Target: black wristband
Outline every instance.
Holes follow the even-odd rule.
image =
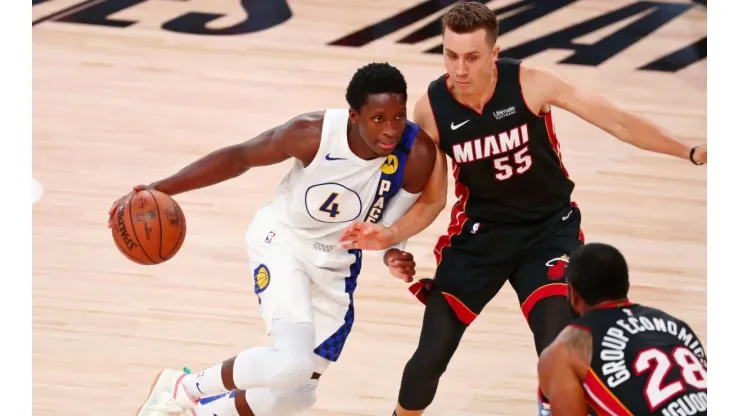
[[[693,164],[698,165],[703,165],[703,163],[699,163],[694,160],[694,155],[699,146],[695,146],[691,148],[690,155],[690,160]]]

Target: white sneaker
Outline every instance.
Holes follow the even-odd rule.
[[[195,416],[194,409],[197,403],[190,399],[185,391],[181,382],[183,378],[189,372],[169,369],[165,369],[158,374],[153,382],[148,396],[146,400],[139,409],[135,416],[163,416],[182,415]]]

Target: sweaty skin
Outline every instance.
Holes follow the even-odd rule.
[[[580,328],[570,325],[563,330],[552,344],[545,349],[539,358],[538,369],[540,387],[550,402],[552,416],[587,416],[588,411],[585,393],[582,385],[590,366],[592,355],[592,337],[590,333]]]

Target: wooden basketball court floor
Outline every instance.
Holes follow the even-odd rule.
[[[213,149],[247,139],[298,114],[327,107],[345,106],[344,89],[355,68],[372,61],[389,61],[406,73],[412,103],[443,70],[442,56],[423,52],[441,43],[438,35],[412,45],[397,41],[440,16],[443,9],[361,47],[332,46],[328,43],[418,4],[412,0],[288,0],[292,18],[273,28],[241,35],[195,35],[162,30],[162,23],[189,12],[222,14],[209,28],[231,27],[247,17],[239,2],[226,0],[77,2],[70,0],[50,0],[34,5],[33,56],[33,176],[44,185],[45,195],[33,208],[33,415],[133,415],[157,370],[163,367],[201,368],[268,341],[260,321],[245,252],[244,232],[256,208],[270,198],[290,163],[254,170],[239,179],[177,197],[188,219],[188,232],[182,251],[167,264],[150,267],[134,265],[117,252],[105,224],[110,203],[137,183],[147,183],[172,173]],[[632,267],[632,299],[667,310],[688,321],[706,341],[706,170],[688,162],[639,151],[556,108],[554,117],[566,167],[577,184],[574,197],[583,210],[583,227],[587,240],[613,243],[624,251]],[[356,298],[357,321],[342,358],[322,378],[317,405],[307,415],[388,415],[393,407],[403,366],[415,347],[423,308],[398,281],[385,272],[380,258],[367,255]],[[657,122],[688,143],[703,143],[706,133],[706,59],[674,72],[636,69],[706,36],[706,8],[694,6],[598,66],[557,63],[574,52],[552,49],[530,56],[531,61],[553,66],[564,75]],[[522,415],[535,413],[536,359],[533,344],[511,288],[506,286],[468,331],[441,384],[428,415]],[[500,36],[505,49],[637,2],[628,0],[579,0]],[[423,277],[433,273],[432,247],[446,227],[454,194],[450,191],[450,204],[432,226],[409,242]],[[577,44],[591,45],[649,14],[648,10],[573,40]],[[125,27],[89,23],[93,8],[113,10],[107,20],[133,22]],[[66,18],[88,7],[89,16]],[[514,1],[493,1],[491,7],[502,7]]]

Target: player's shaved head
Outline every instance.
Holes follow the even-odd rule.
[[[621,252],[613,246],[602,243],[589,243],[576,250],[572,255],[565,272],[566,281],[575,293],[579,296],[590,306],[606,301],[626,299],[629,289],[629,275],[627,262]]]

